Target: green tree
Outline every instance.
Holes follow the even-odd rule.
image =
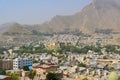
[[[19,77],[20,79],[20,75],[17,73],[13,73],[7,72],[9,73],[5,73],[13,79],[11,80],[20,80]]]
[[[30,72],[29,70],[28,77],[32,80],[33,80],[36,74],[36,71],[35,70],[31,70]]]
[[[116,52],[116,46],[112,45],[106,45],[105,48],[106,48],[106,52]]]
[[[115,71],[115,68],[114,67],[110,67],[109,70],[110,71]]]
[[[83,61],[84,59],[84,62],[87,58],[88,57],[84,57]]]
[[[103,59],[108,59],[107,56],[103,56]]]
[[[78,64],[79,67],[86,67],[86,64],[82,63]]]
[[[33,60],[33,63],[39,63],[39,61],[35,60]]]
[[[5,70],[0,70],[0,75],[6,75],[6,74]]]
[[[25,71],[29,71],[29,67],[28,66],[24,66],[23,69]]]
[[[83,78],[85,79],[81,79],[84,80],[89,80],[87,78]]]
[[[3,54],[3,50],[4,51],[8,50],[0,46],[0,54]]]
[[[46,79],[49,80],[62,80],[54,73],[49,73],[46,75]]]

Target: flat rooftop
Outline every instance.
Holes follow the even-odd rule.
[[[0,74],[0,79],[4,79],[5,78],[9,76],[1,75]]]

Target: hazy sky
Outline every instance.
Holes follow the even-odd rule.
[[[70,15],[80,11],[83,7],[89,3],[90,3],[91,0],[0,0],[0,24],[14,22],[16,22],[24,24],[39,24],[47,20],[50,20],[53,16],[58,15]]]

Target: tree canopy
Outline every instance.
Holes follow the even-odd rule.
[[[33,80],[36,74],[36,71],[35,70],[31,70],[30,72],[29,70],[28,77]]]
[[[62,80],[54,73],[48,73],[46,76],[47,80]]]

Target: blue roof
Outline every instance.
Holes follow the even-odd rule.
[[[91,61],[96,63],[97,61],[97,59],[94,59]]]
[[[28,66],[29,70],[33,70],[33,67],[32,66]]]
[[[0,74],[0,79],[4,79],[5,78],[9,76],[1,75]]]

